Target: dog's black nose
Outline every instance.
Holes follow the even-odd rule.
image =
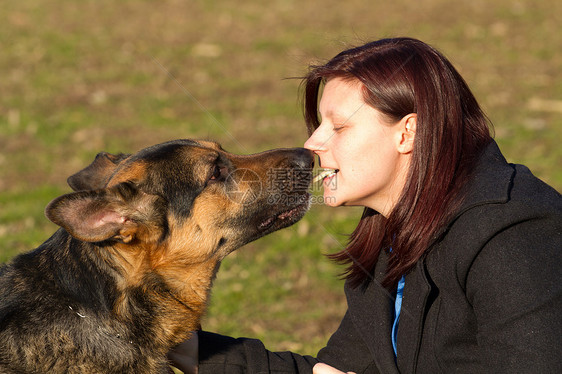
[[[260,159],[257,163],[265,163],[271,167],[269,168],[284,169],[290,169],[311,170],[314,166],[314,153],[311,151],[304,148],[285,148],[281,149],[276,149],[253,155],[252,156]]]
[[[297,169],[312,169],[314,166],[314,153],[308,149],[302,148],[295,148],[291,150],[292,155],[291,160],[292,165],[291,166]]]

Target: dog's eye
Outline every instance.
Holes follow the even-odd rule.
[[[215,165],[213,170],[209,177],[208,182],[208,183],[212,183],[216,182],[223,181],[227,178],[226,177],[228,171],[227,167],[223,166]]]
[[[210,178],[210,180],[216,180],[220,178],[221,174],[221,169],[217,164],[214,169],[213,173]]]

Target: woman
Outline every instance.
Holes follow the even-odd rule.
[[[462,77],[439,51],[413,38],[379,40],[341,53],[324,65],[313,67],[304,80],[305,118],[311,134],[304,146],[317,154],[322,167],[335,170],[324,179],[324,198],[331,205],[364,205],[365,211],[346,249],[331,257],[347,266],[346,294],[349,308],[339,327],[316,358],[288,352],[274,353],[267,351],[259,340],[235,339],[206,332],[198,333],[199,373],[310,373],[320,373],[440,373],[458,372],[475,373],[549,373],[562,372],[562,289],[561,285],[562,203],[560,194],[533,176],[526,167],[507,163],[489,134],[489,123]],[[176,362],[188,357],[183,351],[198,344],[196,338],[169,356]]]

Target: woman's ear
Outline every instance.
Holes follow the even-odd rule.
[[[405,154],[412,152],[415,138],[417,122],[417,113],[412,113],[403,117],[400,121],[398,125],[400,130],[399,131],[400,137],[398,147],[398,152]]]

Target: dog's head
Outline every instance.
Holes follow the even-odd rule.
[[[46,208],[46,215],[50,220],[64,228],[70,235],[82,241],[110,245],[124,252],[149,251],[153,262],[158,262],[158,258],[171,256],[180,262],[195,263],[214,258],[219,260],[237,248],[262,236],[295,223],[305,214],[309,205],[308,187],[310,182],[313,157],[309,151],[300,148],[274,150],[252,155],[239,156],[226,152],[217,143],[206,141],[176,140],[146,148],[133,155],[112,155],[100,152],[91,165],[69,178],[68,183],[76,192],[64,195],[52,201]]]

